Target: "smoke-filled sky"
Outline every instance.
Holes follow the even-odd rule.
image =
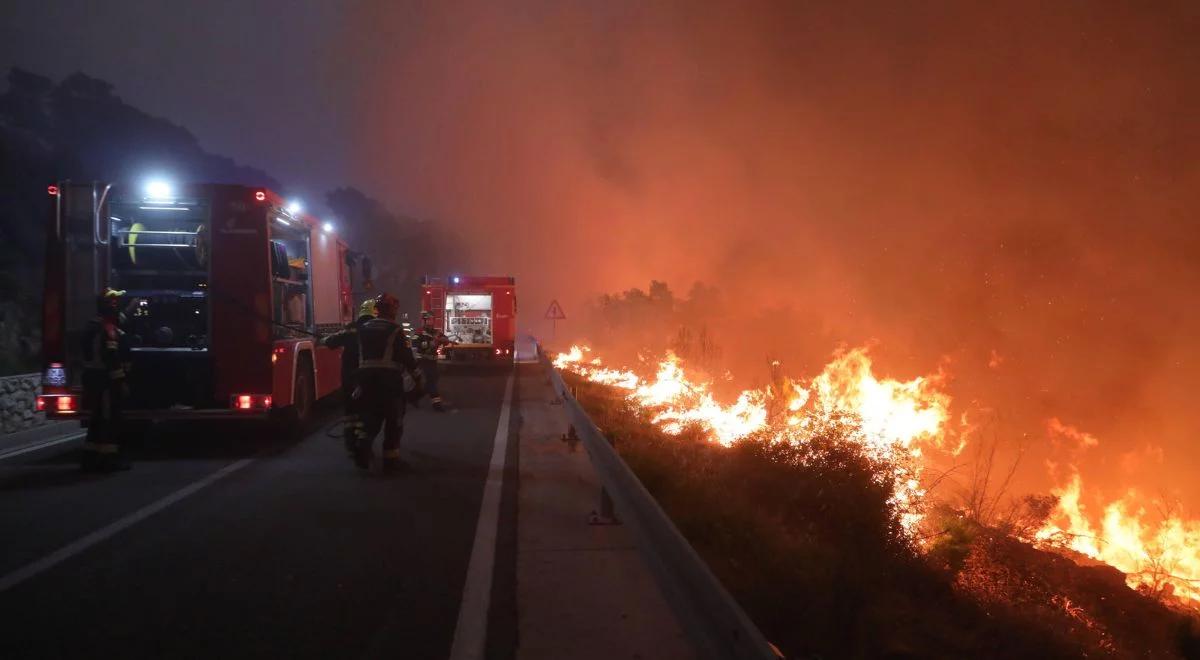
[[[250,11],[233,2],[199,3],[190,11],[165,3],[17,3],[1,31],[0,60],[58,76],[79,68],[112,82],[129,102],[190,127],[208,148],[260,166],[310,194],[351,182],[402,210],[456,226],[476,258],[461,269],[517,275],[526,320],[557,296],[572,315],[588,296],[661,279],[684,291],[696,279],[718,284],[731,296],[723,315],[739,330],[725,335],[738,356],[783,355],[802,373],[816,371],[836,344],[879,340],[874,353],[885,372],[906,377],[946,367],[959,411],[973,405],[997,410],[1006,433],[1045,445],[1051,416],[1095,434],[1101,443],[1082,456],[1089,475],[1114,491],[1128,484],[1200,504],[1200,488],[1192,478],[1200,420],[1194,392],[1200,373],[1196,204],[1200,182],[1200,4],[1189,2],[621,2],[265,2]],[[587,332],[570,320],[559,331]]]

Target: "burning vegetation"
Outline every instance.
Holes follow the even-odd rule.
[[[607,432],[618,437],[626,457],[727,582],[776,638],[790,636],[797,616],[818,616],[807,607],[781,609],[764,604],[796,597],[789,589],[832,590],[834,607],[825,623],[843,631],[838,646],[822,648],[810,640],[791,640],[791,648],[803,652],[846,652],[868,655],[899,650],[927,657],[921,634],[938,638],[947,658],[962,653],[980,657],[1044,656],[1193,657],[1195,615],[1200,607],[1200,524],[1131,492],[1099,508],[1095,519],[1085,503],[1082,478],[1076,471],[1049,495],[1009,496],[1007,492],[1020,461],[997,466],[995,440],[990,446],[966,412],[955,416],[944,370],[903,380],[877,376],[868,348],[839,349],[816,377],[788,377],[778,362],[771,363],[767,385],[739,390],[728,372],[712,377],[714,363],[696,369],[670,349],[660,359],[640,355],[633,365],[613,363],[586,345],[576,345],[556,356],[553,365],[591,387],[583,400]],[[861,646],[862,625],[895,626],[879,622],[883,608],[937,609],[945,625],[959,626],[957,632],[909,622],[917,631],[892,630],[886,647]],[[1098,438],[1052,418],[1046,430],[1081,451],[1100,445]],[[828,570],[821,585],[793,563],[772,556],[775,551],[803,557]],[[852,545],[857,566],[823,553],[846,553]],[[946,485],[960,478],[967,465],[966,487],[955,491]],[[996,643],[987,653],[975,644],[982,639]],[[708,503],[705,514],[695,510],[696,501]],[[927,588],[926,603],[912,595]]]
[[[719,403],[711,380],[688,374],[680,358],[670,352],[654,366],[652,375],[643,378],[634,370],[610,367],[587,346],[574,346],[554,359],[554,365],[594,382],[626,390],[626,401],[648,412],[652,423],[671,436],[694,428],[711,441],[727,447],[744,438],[759,437],[773,444],[802,445],[834,421],[849,421],[852,431],[846,436],[868,456],[885,464],[892,493],[888,504],[912,540],[919,542],[940,532],[922,525],[930,481],[926,453],[957,456],[965,446],[964,433],[949,428],[951,398],[940,386],[946,375],[939,373],[906,381],[875,377],[867,348],[839,350],[822,372],[810,380],[792,379],[773,372],[773,382],[765,388],[742,390],[731,403]],[[1099,524],[1094,524],[1083,505],[1083,477],[1074,472],[1066,484],[1054,490],[1055,504],[1040,529],[1022,531],[1023,539],[1045,548],[1064,549],[1110,565],[1127,574],[1129,586],[1192,608],[1200,607],[1200,521],[1185,519],[1162,502],[1153,502],[1133,491],[1103,506]],[[1052,418],[1047,426],[1089,448],[1099,444],[1098,439]]]

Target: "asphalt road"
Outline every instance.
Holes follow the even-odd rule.
[[[0,461],[0,658],[195,657],[448,658],[454,638],[484,490],[511,367],[451,367],[443,374],[442,389],[453,411],[440,415],[427,408],[409,410],[402,450],[413,470],[395,477],[359,473],[325,427],[338,417],[335,407],[326,405],[306,439],[290,444],[252,430],[195,426],[159,428],[136,452],[132,471],[108,475],[82,474],[75,465],[77,442]],[[514,552],[516,443],[512,439],[519,422],[514,404],[508,425],[507,465],[500,500],[496,552],[485,628],[489,658],[509,657],[515,644]]]

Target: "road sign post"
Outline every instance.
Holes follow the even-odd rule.
[[[552,339],[556,339],[556,328],[558,320],[565,320],[567,317],[558,301],[554,298],[551,302],[545,314],[546,319],[552,320]]]

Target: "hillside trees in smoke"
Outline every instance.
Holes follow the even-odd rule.
[[[647,290],[635,287],[618,293],[603,294],[591,302],[587,310],[588,324],[595,334],[592,339],[597,346],[618,350],[631,355],[645,350],[657,354],[669,349],[694,367],[714,372],[720,368],[723,351],[716,326],[731,319],[735,312],[725,307],[723,295],[716,287],[700,282],[695,282],[684,297],[677,296],[665,281],[652,280]]]
[[[394,213],[386,208],[382,202],[353,187],[341,187],[326,193],[326,203],[338,221],[339,230],[350,245],[368,256],[372,262],[375,291],[388,291],[401,301],[401,310],[415,315],[420,309],[419,283],[423,275],[439,275],[451,265],[457,266],[466,263],[464,242],[439,224]],[[375,292],[355,291],[356,299],[364,299]]]
[[[110,83],[78,72],[58,81],[14,67],[6,74],[7,87],[0,95],[0,374],[36,370],[40,348],[40,315],[45,219],[52,210],[45,186],[57,180],[136,181],[153,172],[181,181],[240,184],[267,187],[285,193],[287,188],[263,170],[238,164],[230,158],[205,151],[188,129],[129,105],[116,95]],[[392,215],[377,201],[352,188],[330,192],[330,205],[339,211],[339,226],[355,246],[387,246],[372,253],[385,276],[383,282],[416,298],[414,278],[423,270],[438,272],[443,238],[435,224]]]

